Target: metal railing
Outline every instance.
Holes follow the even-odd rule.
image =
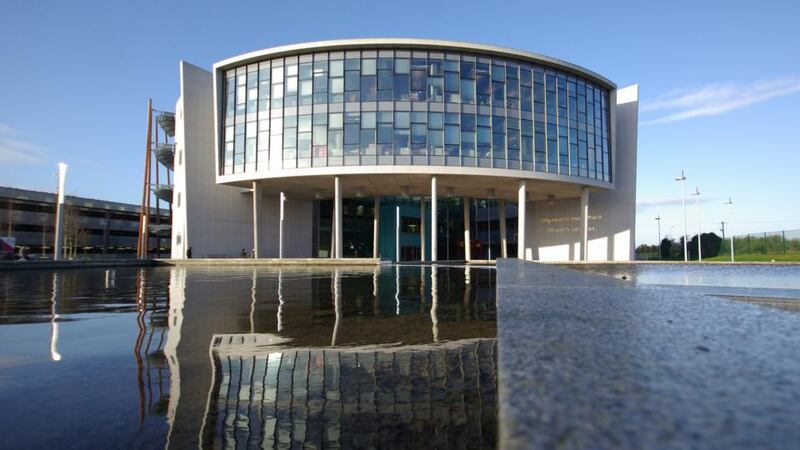
[[[800,253],[800,229],[794,230],[785,230],[769,232],[751,233],[740,235],[735,235],[733,239],[734,243],[734,255],[770,254]],[[719,253],[721,255],[730,254],[730,238],[723,240]]]

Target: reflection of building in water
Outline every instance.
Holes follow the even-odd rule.
[[[383,349],[274,349],[276,336],[266,334],[216,335],[211,346],[215,378],[209,396],[209,405],[202,435],[202,445],[216,447],[288,446],[306,443],[316,447],[364,447],[393,446],[417,448],[474,447],[494,446],[496,429],[496,339],[463,340],[442,345],[428,345]]]
[[[137,273],[137,303],[136,307],[138,332],[134,347],[134,356],[137,367],[137,380],[139,400],[139,422],[141,426],[144,422],[146,415],[166,415],[170,395],[168,381],[170,375],[164,349],[167,338],[168,325],[166,310],[169,303],[169,298],[163,291],[157,290],[152,291],[148,290],[148,270],[140,269]]]
[[[291,418],[290,440],[302,435],[312,442],[354,442],[374,432],[386,437],[438,429],[445,443],[478,432],[485,442],[494,442],[494,385],[484,387],[484,375],[494,383],[495,273],[490,269],[437,268],[409,266],[384,270],[377,268],[260,268],[252,270],[170,268],[169,309],[169,337],[163,346],[172,379],[167,417],[169,428],[168,448],[195,448],[201,445],[220,445],[227,423],[244,427],[241,431],[252,444],[268,434],[281,443],[285,438],[283,416],[275,416],[273,433],[264,433],[263,427],[270,424],[268,414],[257,411],[257,401],[287,411]],[[317,436],[326,416],[314,416],[319,395],[340,423],[340,437]],[[237,400],[243,418],[228,414],[228,403],[246,394],[245,400]],[[338,376],[339,391],[318,384],[320,375],[328,382]],[[239,344],[224,343],[220,336],[238,336]],[[258,434],[252,428],[250,413],[258,415]],[[250,376],[241,382],[243,365],[248,365]],[[442,372],[445,368],[461,371],[459,376]],[[447,410],[448,416],[425,415]],[[428,385],[423,397],[416,390]],[[369,401],[374,408],[371,414],[366,408]],[[361,430],[375,423],[375,430]]]

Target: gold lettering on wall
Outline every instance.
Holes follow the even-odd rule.
[[[544,232],[547,233],[579,233],[581,230],[581,220],[580,216],[552,216],[550,217],[542,217],[538,219],[538,223],[545,225]],[[591,232],[596,231],[595,227],[591,225],[591,222],[595,222],[603,220],[603,214],[598,214],[596,215],[589,215],[589,231]]]

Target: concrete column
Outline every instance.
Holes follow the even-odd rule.
[[[110,226],[111,216],[110,212],[106,212],[104,218],[103,243],[103,249],[101,253],[106,254],[108,250],[110,237]]]
[[[396,262],[400,262],[401,258],[400,257],[400,207],[396,205],[395,224],[395,230],[396,246],[395,251],[396,249],[395,260]]]
[[[379,241],[380,215],[380,197],[375,195],[374,202],[374,208],[373,231],[373,258],[377,260],[380,256]]]
[[[582,233],[581,240],[581,253],[582,255],[581,260],[588,261],[588,230],[589,196],[590,192],[588,187],[582,187],[581,190],[580,204],[581,226]]]
[[[506,209],[505,200],[499,200],[499,218],[500,238],[500,242],[501,258],[507,258],[507,241],[506,218]]]
[[[64,219],[64,198],[65,178],[67,169],[67,165],[63,163],[59,163],[59,185],[57,202],[56,215],[54,251],[54,260],[59,260],[62,258],[62,254]]]
[[[430,252],[431,256],[430,260],[433,262],[437,262],[437,232],[438,228],[437,221],[437,179],[435,175],[431,179],[431,248]]]
[[[284,192],[281,192],[279,198],[279,257],[280,259],[284,258],[284,234],[285,202],[286,198]]]
[[[525,258],[526,241],[525,237],[526,221],[526,210],[527,194],[526,189],[528,184],[523,180],[519,182],[518,193],[518,235],[517,239],[518,245],[517,258],[524,260]]]
[[[421,248],[420,258],[421,262],[426,260],[426,225],[425,227],[426,219],[426,209],[425,198],[423,195],[420,200],[420,250]]]
[[[335,247],[335,258],[339,259],[343,257],[342,226],[342,198],[340,177],[336,176],[334,180],[335,184],[334,216],[335,242],[334,249]]]
[[[470,210],[471,198],[465,197],[462,199],[464,211],[464,238],[465,260],[470,262],[471,258],[471,223]]]
[[[255,180],[252,185],[252,194],[253,228],[253,258],[260,258],[259,243],[259,227],[258,222],[259,206],[261,195],[261,189]]]

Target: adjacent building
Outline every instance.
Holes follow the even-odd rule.
[[[135,257],[138,233],[140,206],[130,204],[72,196],[65,196],[64,255],[78,257]],[[13,238],[17,249],[25,247],[30,257],[52,257],[54,236],[57,195],[53,193],[5,187],[0,187],[0,236]],[[170,254],[170,236],[167,228],[165,233],[150,235],[150,250],[153,255],[157,254],[159,245],[161,254]],[[154,207],[152,211],[153,222],[169,223],[168,211],[162,211],[159,218]]]
[[[502,256],[535,260],[631,260],[634,250],[638,85],[622,88],[597,73],[555,58],[493,46],[423,39],[359,39],[317,42],[265,49],[217,62],[211,72],[184,62],[180,64],[180,97],[176,106],[175,186],[173,196],[172,258],[184,258],[190,247],[194,257],[236,257],[243,251],[261,258],[317,257],[322,258],[370,257],[402,261],[489,260]]]

